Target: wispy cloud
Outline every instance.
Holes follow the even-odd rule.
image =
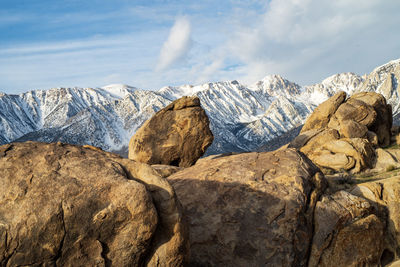
[[[167,68],[173,64],[183,59],[188,52],[192,43],[191,38],[191,23],[187,17],[180,17],[176,19],[176,20],[170,31],[168,38],[164,43],[161,49],[158,63],[156,67],[157,71],[163,70]]]
[[[315,83],[328,76],[340,72],[351,71],[361,74],[371,71],[375,66],[400,57],[400,37],[398,33],[400,1],[362,0],[271,0],[267,1],[245,0],[198,1],[184,4],[180,1],[169,0],[167,5],[162,1],[120,1],[112,2],[97,0],[98,7],[93,7],[93,2],[59,0],[56,4],[48,0],[43,2],[34,1],[24,4],[23,8],[12,3],[9,9],[2,7],[0,22],[0,60],[0,90],[19,92],[35,88],[45,88],[63,86],[103,86],[109,83],[125,83],[144,89],[157,89],[167,85],[188,84],[237,79],[246,83],[252,83],[270,74],[280,74],[291,80],[303,84]]]

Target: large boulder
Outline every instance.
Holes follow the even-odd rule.
[[[324,195],[321,200],[317,202],[314,213],[314,233],[309,262],[308,267],[325,266],[344,266],[379,266],[384,249],[384,230],[385,224],[374,214],[375,209],[368,201],[363,198],[355,196],[345,191],[339,191],[332,195]]]
[[[273,152],[210,156],[199,160],[194,166],[187,168],[172,175],[167,178],[174,188],[181,202],[190,227],[191,265],[198,266],[306,266],[312,233],[312,217],[315,204],[326,180],[313,163],[301,153],[292,148]]]
[[[386,104],[386,100],[382,95],[375,93],[359,93],[352,96],[345,100],[346,96],[345,92],[339,92],[316,108],[315,110],[307,120],[299,136],[294,139],[288,146],[297,148],[308,156],[314,163],[323,168],[324,173],[332,171],[339,172],[344,170],[356,173],[368,168],[372,168],[374,163],[375,157],[374,148],[378,146],[386,146],[390,143],[392,123],[391,106]]]
[[[400,177],[393,177],[376,181],[368,182],[356,185],[352,190],[351,193],[369,200],[371,204],[379,211],[379,217],[385,221],[386,225],[386,238],[384,239],[386,252],[384,256],[386,257],[386,262],[400,257],[400,181]]]
[[[301,132],[310,131],[308,130],[316,129],[325,128],[328,124],[331,117],[336,111],[341,104],[345,101],[346,97],[346,92],[341,91],[336,94],[318,106],[306,121],[302,128]]]
[[[373,92],[361,92],[351,96],[351,99],[356,99],[362,101],[367,104],[373,107],[377,114],[377,118],[373,124],[368,128],[377,134],[380,145],[384,147],[390,145],[392,122],[393,122],[392,111],[392,107],[386,103],[386,100],[383,95]]]
[[[0,266],[140,266],[144,265],[155,266],[182,266],[188,259],[186,229],[183,223],[179,203],[172,187],[148,165],[121,158],[113,154],[100,151],[92,147],[82,147],[60,144],[47,144],[32,142],[4,145],[0,147]]]
[[[348,120],[352,120],[368,127],[374,124],[377,118],[377,114],[373,107],[360,100],[356,99],[350,97],[347,101],[340,105],[336,112],[334,116],[339,122],[339,123]]]
[[[375,153],[371,144],[366,139],[356,138],[345,138],[341,139],[328,141],[320,146],[315,150],[308,152],[307,156],[317,165],[326,169],[331,169],[337,171],[350,170],[355,173],[357,173],[367,168],[372,168],[375,157]]]
[[[172,165],[182,167],[188,167],[194,164],[204,153],[213,140],[213,136],[209,126],[209,120],[205,112],[200,105],[200,101],[198,97],[187,97],[185,96],[173,102],[163,109],[159,111],[150,119],[144,123],[131,139],[129,145],[129,158],[133,160],[150,164],[159,164]]]

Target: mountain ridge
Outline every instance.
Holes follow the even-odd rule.
[[[208,149],[207,154],[256,150],[287,132],[300,127],[315,107],[341,89],[349,94],[360,91],[376,91],[383,94],[392,106],[395,119],[399,117],[400,105],[398,80],[400,79],[400,59],[389,62],[374,69],[370,74],[362,76],[352,73],[342,73],[333,75],[314,85],[301,86],[278,75],[269,75],[254,84],[247,86],[235,80],[222,82],[206,83],[200,85],[166,86],[157,91],[143,90],[123,84],[115,84],[97,88],[55,88],[47,90],[34,90],[17,95],[0,94],[0,143],[31,140],[50,142],[58,141],[76,144],[87,144],[100,147],[105,150],[126,154],[127,146],[130,138],[139,127],[157,111],[169,104],[173,100],[185,95],[197,95],[210,120],[211,129],[215,137],[213,145]]]

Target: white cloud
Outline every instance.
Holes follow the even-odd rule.
[[[243,24],[236,29],[230,40],[226,45],[228,52],[225,56],[236,55],[237,59],[245,66],[239,70],[246,75],[237,78],[249,83],[254,82],[269,74],[280,74],[290,79],[303,84],[315,83],[332,74],[339,72],[351,71],[361,73],[371,71],[373,67],[400,56],[398,52],[393,48],[393,44],[400,43],[396,28],[400,20],[396,13],[400,6],[400,2],[396,1],[360,0],[349,1],[313,0],[272,0],[265,7],[265,12],[256,16],[252,13],[251,23]]]
[[[191,45],[191,23],[187,17],[179,17],[175,22],[173,26],[170,31],[168,38],[164,43],[161,49],[159,58],[156,70],[164,70],[185,57],[189,50]]]

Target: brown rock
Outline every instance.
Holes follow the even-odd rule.
[[[340,123],[347,120],[352,120],[357,122],[368,127],[372,126],[375,122],[377,118],[377,114],[373,107],[360,100],[353,98],[349,98],[345,103],[341,104],[339,108],[335,111],[335,116]]]
[[[364,198],[370,201],[371,205],[373,205],[380,211],[379,216],[386,224],[385,253],[385,262],[387,263],[391,262],[395,258],[399,258],[400,244],[400,200],[400,181],[399,177],[393,177],[391,178],[383,179],[376,181],[363,183],[355,186],[351,193]]]
[[[337,171],[350,170],[354,173],[357,173],[366,168],[372,168],[375,155],[372,145],[365,139],[357,138],[344,138],[339,140],[334,140],[328,141],[322,144],[315,150],[311,150],[306,154],[314,163],[321,167]]]
[[[379,145],[379,141],[377,136],[376,133],[372,132],[373,131],[368,131],[366,137],[367,135],[367,140],[375,147],[377,147]]]
[[[368,128],[364,125],[352,120],[345,120],[347,121],[342,121],[340,124],[340,129],[339,131],[341,136],[347,138],[362,138],[366,137],[368,130]]]
[[[387,151],[381,148],[377,148],[375,151],[376,155],[376,160],[374,168],[374,171],[385,171],[390,169],[399,168],[400,164],[397,160],[395,156],[390,153],[390,151]]]
[[[187,168],[168,177],[176,192],[181,202],[190,225],[191,264],[195,266],[302,266],[306,265],[309,246],[312,232],[311,225],[314,206],[325,183],[325,179],[315,166],[302,154],[293,149],[287,149],[278,151],[262,153],[247,153],[225,156],[212,156],[200,159],[194,166]]]
[[[160,175],[164,178],[165,178],[183,169],[183,168],[178,167],[169,165],[154,164],[156,165],[151,165],[152,168]]]
[[[374,213],[374,209],[367,200],[353,195],[344,191],[339,191],[332,195],[327,195],[322,197],[321,201],[317,202],[314,214],[314,232],[311,252],[308,267],[320,266],[378,266],[384,249],[383,245],[384,235],[384,225]]]
[[[129,145],[129,158],[133,160],[150,164],[158,164],[171,165],[183,167],[188,167],[194,164],[204,153],[213,140],[213,136],[209,128],[209,121],[205,112],[200,105],[200,101],[198,97],[182,97],[158,112],[150,119],[144,123],[131,139]]]
[[[307,155],[309,155],[328,142],[339,139],[339,134],[336,130],[327,128],[315,135],[306,142],[300,149],[300,151]],[[295,141],[298,139],[296,138],[293,140]]]
[[[386,100],[383,95],[373,92],[363,92],[352,95],[350,99],[355,99],[360,100],[369,105],[373,107],[377,114],[377,118],[374,124],[369,127],[369,129],[377,134],[380,145],[384,147],[390,144],[391,131],[392,125],[392,107],[386,103]]]
[[[180,266],[187,260],[185,230],[177,201],[172,187],[164,180],[148,165],[134,162],[103,151],[69,145],[29,142],[5,145],[0,147],[0,266],[54,266],[110,266],[137,266],[147,264],[157,267],[157,263],[167,266]],[[160,227],[167,230],[161,234]]]
[[[346,97],[346,92],[340,91],[330,98],[318,106],[306,121],[300,133],[315,129],[325,128],[328,124],[331,117],[336,111],[341,104],[345,101]]]

